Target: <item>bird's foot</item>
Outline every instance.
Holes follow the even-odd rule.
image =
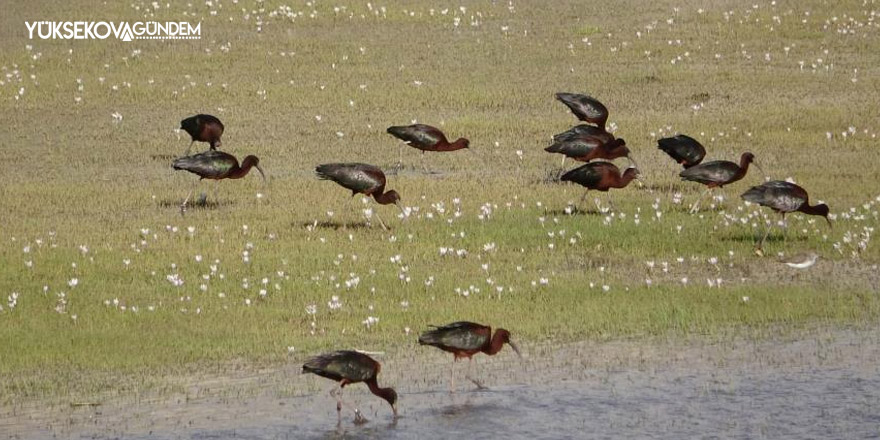
[[[359,409],[355,409],[355,416],[354,423],[357,425],[365,424],[365,423],[369,422],[369,420],[365,418]]]
[[[487,387],[479,381],[473,378],[469,377],[467,379],[473,383],[477,388],[477,390],[483,391],[484,390],[488,390],[489,388]]]

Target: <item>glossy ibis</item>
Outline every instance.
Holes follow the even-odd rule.
[[[392,190],[385,192],[386,178],[382,170],[375,166],[361,163],[332,163],[319,165],[315,170],[320,179],[331,180],[352,191],[352,197],[360,193],[374,198],[379,205],[395,204],[399,207],[400,196],[396,191]],[[376,216],[384,230],[389,229],[376,211]]]
[[[553,143],[562,142],[576,138],[583,135],[587,135],[597,137],[603,142],[610,142],[615,139],[614,135],[605,131],[605,130],[591,125],[581,124],[553,136]]]
[[[605,142],[598,137],[587,135],[583,135],[561,142],[556,142],[544,150],[553,153],[559,153],[563,155],[563,166],[564,164],[564,158],[568,157],[578,161],[587,162],[597,159],[611,160],[622,157],[626,157],[636,167],[635,161],[631,157],[631,152],[627,147],[624,139],[620,137],[609,142]]]
[[[450,390],[454,392],[454,364],[461,358],[468,358],[469,363],[466,377],[480,388],[485,388],[482,384],[470,377],[470,369],[473,355],[481,352],[491,356],[499,352],[506,342],[521,357],[519,349],[510,339],[510,332],[504,329],[496,329],[493,336],[491,327],[471,322],[460,321],[442,326],[430,326],[434,328],[425,332],[419,337],[419,345],[430,345],[445,351],[453,353],[453,367],[451,371]]]
[[[172,167],[176,170],[186,170],[200,177],[181,205],[181,213],[185,212],[187,203],[198,182],[204,179],[210,179],[218,181],[224,179],[240,179],[247,175],[252,168],[256,168],[266,182],[266,176],[259,164],[259,160],[256,156],[250,155],[244,158],[240,166],[237,159],[233,155],[223,152],[210,150],[193,155],[181,157],[173,160]]]
[[[339,387],[331,390],[330,395],[337,399],[337,413],[341,421],[342,399],[342,391],[346,385],[361,382],[365,383],[373,394],[387,401],[391,406],[394,416],[397,417],[397,392],[392,388],[379,388],[377,378],[382,366],[375,360],[366,354],[355,351],[336,351],[317,356],[305,362],[302,368],[302,373],[310,373],[339,382]],[[358,421],[363,420],[358,409],[354,409]]]
[[[571,170],[561,176],[561,181],[569,181],[583,186],[587,189],[581,199],[582,203],[590,190],[594,190],[606,192],[611,188],[625,188],[633,179],[638,179],[640,174],[639,170],[633,167],[629,167],[621,174],[620,169],[612,163],[606,162],[592,162]],[[609,202],[613,209],[613,203],[609,196]]]
[[[459,138],[455,141],[450,143],[443,132],[435,127],[423,124],[414,124],[406,126],[393,126],[386,128],[388,133],[399,139],[406,144],[422,151],[422,156],[421,160],[424,171],[429,173],[424,161],[424,153],[427,151],[441,152],[452,151],[469,148],[469,140],[465,138]],[[398,170],[402,165],[402,149],[399,149],[399,155]]]
[[[700,163],[705,156],[706,152],[705,148],[696,140],[686,135],[680,134],[675,136],[658,140],[658,148],[666,153],[686,169],[694,166]]]
[[[216,148],[221,146],[221,139],[224,129],[222,122],[214,116],[205,114],[199,114],[182,120],[180,124],[180,128],[187,132],[191,136],[192,140],[185,153],[184,156],[188,156],[193,143],[197,141],[209,143],[211,150],[216,150]]]
[[[696,212],[702,199],[715,187],[721,187],[735,182],[743,178],[748,171],[749,165],[753,163],[763,174],[763,171],[757,163],[754,163],[755,157],[751,152],[742,153],[740,164],[728,161],[714,161],[698,164],[684,170],[679,174],[682,180],[698,182],[707,186],[706,190],[699,198],[690,211],[692,213]]]
[[[568,93],[556,93],[556,98],[568,107],[577,118],[582,121],[594,124],[604,131],[608,116],[608,110],[600,101],[588,95]]]
[[[805,214],[823,216],[831,227],[831,222],[829,218],[829,207],[823,203],[810,206],[808,193],[801,187],[795,184],[783,181],[770,181],[751,188],[741,195],[742,199],[752,203],[756,203],[768,207],[782,215],[783,222],[787,213],[796,212],[801,212]],[[757,251],[761,251],[764,242],[769,234],[772,224],[768,227],[764,236],[757,246]]]

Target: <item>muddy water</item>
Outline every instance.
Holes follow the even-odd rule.
[[[448,393],[449,358],[415,347],[416,355],[386,359],[380,382],[396,385],[400,394],[401,417],[394,421],[388,406],[357,386],[346,389],[344,418],[338,425],[334,400],[326,392],[332,384],[320,378],[296,374],[295,359],[288,368],[240,377],[193,379],[186,394],[149,400],[107,402],[97,407],[20,407],[0,413],[0,438],[47,438],[217,439],[432,438],[759,438],[879,438],[880,430],[880,330],[815,330],[795,337],[770,340],[711,343],[696,341],[634,341],[572,344],[561,347],[545,345],[532,346],[521,363],[507,350],[475,367],[473,372],[491,388],[479,391],[463,379],[467,363],[456,365],[457,393]],[[358,405],[370,421],[355,425],[351,408]]]

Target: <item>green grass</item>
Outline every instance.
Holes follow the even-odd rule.
[[[269,14],[284,2],[223,2],[216,17],[204,3],[163,5],[150,20],[201,20],[203,40],[182,42],[26,41],[23,21],[35,18],[66,20],[83,6],[91,19],[140,20],[147,3],[101,5],[100,12],[88,2],[15,4],[0,19],[0,146],[0,340],[0,396],[2,401],[166,387],[166,377],[196,369],[221,370],[232,363],[260,365],[290,361],[289,346],[297,359],[331,348],[408,349],[425,325],[467,319],[507,327],[517,339],[530,342],[670,335],[708,335],[808,325],[876,324],[880,311],[877,268],[880,252],[869,236],[878,223],[876,139],[879,40],[861,5],[812,2],[775,6],[721,1],[697,8],[629,1],[584,6],[581,2],[494,2],[396,2],[377,15],[358,2],[337,2],[343,13],[319,1],[316,19],[304,3],[290,6],[306,13],[292,22]],[[702,188],[676,182],[677,166],[654,147],[657,137],[686,132],[705,144],[712,159],[734,159],[748,149],[773,178],[793,177],[836,213],[835,227],[794,215],[785,242],[777,231],[766,246],[771,256],[760,259],[751,252],[762,210],[741,205],[737,195],[760,180],[756,172],[724,190],[726,207],[689,215],[686,209]],[[623,216],[566,214],[565,207],[579,204],[581,189],[547,182],[561,159],[542,150],[550,136],[576,123],[567,109],[552,98],[555,91],[589,92],[607,104],[619,136],[626,138],[649,184],[610,193]],[[414,120],[441,126],[451,137],[468,136],[476,153],[426,154],[427,165],[441,175],[421,175],[418,151],[404,149],[405,173],[387,178],[414,214],[403,222],[393,207],[375,207],[393,230],[365,227],[346,191],[312,176],[316,163],[357,160],[389,168],[398,160],[398,144],[384,129]],[[238,156],[256,154],[272,178],[265,188],[255,176],[219,184],[219,203],[180,214],[177,208],[195,177],[171,170],[168,157],[182,153],[190,141],[175,131],[181,118],[199,112],[216,114],[227,126],[222,149]],[[776,262],[773,254],[814,250],[823,257],[811,271],[796,272]],[[839,34],[844,15],[867,25]],[[441,255],[440,247],[467,250],[467,256]],[[683,203],[673,204],[669,185],[683,193]],[[165,278],[174,273],[185,281],[177,288]],[[327,304],[335,294],[343,306],[332,311]],[[5,299],[15,291],[20,295],[13,309]],[[370,316],[380,318],[370,329],[361,323]],[[213,183],[199,186],[213,200]],[[56,312],[62,291],[67,304]],[[492,213],[480,219],[485,204]]]

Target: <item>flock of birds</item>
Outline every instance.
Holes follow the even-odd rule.
[[[609,111],[600,101],[588,95],[558,92],[555,97],[568,107],[579,120],[585,122],[553,137],[546,151],[563,155],[563,167],[566,157],[586,164],[563,173],[560,180],[576,183],[590,190],[606,192],[613,188],[623,188],[641,175],[623,138],[617,138],[606,130]],[[266,178],[256,156],[247,156],[241,163],[232,155],[218,150],[224,129],[222,122],[214,116],[200,114],[181,120],[181,129],[190,134],[192,141],[185,154],[172,162],[173,169],[190,171],[203,179],[221,180],[243,178],[254,167]],[[764,174],[755,161],[755,156],[749,152],[742,153],[739,163],[721,160],[705,162],[706,150],[697,140],[682,134],[658,140],[658,147],[684,167],[679,175],[683,180],[697,182],[706,186],[706,190],[692,206],[691,213],[696,212],[701,201],[715,188],[720,188],[743,179],[753,164]],[[376,384],[381,365],[367,354],[356,351],[337,351],[312,358],[303,365],[303,372],[312,373],[339,382],[339,388],[334,387],[330,394],[337,398],[337,409],[341,418],[342,388],[349,384],[364,382],[373,394],[387,401],[397,416],[397,395],[393,388],[381,388]],[[418,343],[437,347],[454,354],[454,360],[471,357],[479,351],[494,356],[506,342],[519,354],[507,330],[499,329],[492,335],[490,327],[469,322],[456,322],[427,331],[420,336]],[[395,190],[386,190],[386,176],[377,166],[361,163],[330,163],[318,165],[315,170],[320,179],[330,180],[357,194],[372,196],[379,205],[396,204],[399,208],[400,196]],[[830,227],[829,207],[824,204],[810,205],[807,191],[796,184],[784,181],[769,181],[748,189],[741,197],[746,201],[768,207],[782,215],[794,212],[824,216]],[[469,140],[461,137],[451,143],[440,129],[424,124],[388,127],[387,132],[409,146],[423,151],[447,152],[469,148]],[[209,143],[210,149],[202,153],[188,155],[195,141]],[[631,164],[622,172],[611,160],[626,157]],[[770,232],[771,225],[756,246],[756,253],[762,255],[763,244]],[[192,190],[181,205],[181,213],[185,212]],[[468,379],[482,389],[482,384],[468,375]],[[355,408],[356,420],[362,420],[360,412]],[[376,214],[383,228],[388,229],[383,220]],[[454,380],[450,378],[450,386],[454,391]],[[403,162],[401,152],[397,167]],[[427,171],[422,154],[422,167]]]

